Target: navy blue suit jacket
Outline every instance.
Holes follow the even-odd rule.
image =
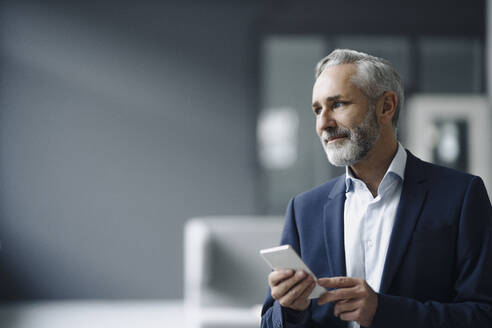
[[[423,162],[408,152],[402,192],[383,272],[377,308],[372,327],[410,328],[437,327],[492,327],[492,207],[482,180],[478,177]],[[292,199],[288,206],[281,244],[290,244],[301,256],[317,277],[346,276],[343,222],[345,194],[345,177],[341,176]],[[314,299],[307,311],[300,312],[283,309],[278,302],[272,299],[269,292],[262,311],[262,328],[273,327],[345,327],[347,323],[333,316],[333,303],[318,306]]]

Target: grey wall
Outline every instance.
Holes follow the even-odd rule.
[[[364,2],[354,0],[326,1],[276,0],[134,1],[45,1],[3,0],[0,6],[0,225],[0,299],[73,298],[177,298],[182,296],[182,228],[187,217],[216,214],[249,214],[262,211],[255,151],[255,122],[260,103],[258,49],[263,34],[352,34],[435,35],[484,37],[484,1],[417,0]]]
[[[0,254],[0,295],[5,299],[34,298],[99,298],[154,297],[177,298],[182,296],[182,234],[185,219],[197,215],[254,213],[255,141],[254,61],[255,51],[249,41],[250,25],[256,7],[224,4],[152,4],[138,6],[129,4],[83,5],[60,3],[31,4],[21,1],[6,1],[2,7],[1,79],[0,92],[0,238],[3,248]]]

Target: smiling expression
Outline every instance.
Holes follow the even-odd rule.
[[[328,66],[320,75],[313,86],[313,111],[316,118],[316,131],[322,143],[329,160],[333,165],[339,166],[352,165],[364,158],[371,149],[379,137],[379,127],[374,105],[370,104],[367,98],[359,88],[351,81],[351,77],[358,71],[355,64]]]

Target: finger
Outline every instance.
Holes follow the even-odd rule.
[[[319,284],[324,287],[331,288],[339,288],[352,287],[358,284],[362,283],[362,279],[347,277],[333,277],[331,278],[322,278],[318,279],[318,284]]]
[[[343,300],[336,303],[334,309],[334,314],[337,318],[340,314],[347,312],[351,312],[361,307],[362,306],[362,302],[358,299],[356,300]]]
[[[305,272],[301,271],[297,271],[295,274],[288,278],[282,281],[275,286],[271,288],[271,294],[273,298],[278,300],[284,296],[288,291],[300,281],[304,279],[308,276]]]
[[[343,300],[356,299],[361,297],[361,289],[356,286],[355,287],[345,288],[340,288],[338,289],[325,292],[318,300],[318,304],[320,305],[325,304],[329,302],[335,302]]]
[[[314,284],[314,279],[313,281],[312,277],[308,276],[303,280],[296,285],[291,288],[279,301],[281,305],[285,306],[289,306],[296,302],[297,300],[304,301],[308,297],[302,298],[306,291],[306,289],[310,289],[311,284]]]
[[[310,284],[307,287],[302,293],[299,297],[298,299],[307,299],[311,293],[314,289],[316,285],[316,283],[313,279]]]
[[[291,303],[291,308],[298,309],[302,307],[303,308],[307,301],[308,304],[309,302],[308,298],[311,293],[315,287],[316,285],[315,281],[313,280],[302,293],[298,298]]]
[[[290,277],[294,274],[294,271],[289,269],[282,269],[280,270],[276,270],[272,271],[269,275],[269,285],[271,286],[275,286],[277,285],[284,280]]]
[[[344,321],[358,321],[360,317],[360,308],[350,312],[345,312],[340,314],[339,319],[343,320]]]

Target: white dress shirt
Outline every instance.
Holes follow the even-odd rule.
[[[346,166],[346,198],[344,206],[344,240],[347,276],[365,279],[370,287],[377,293],[380,288],[382,274],[397,209],[401,195],[407,156],[406,152],[400,143],[398,143],[398,150],[392,161],[379,186],[377,197],[373,196],[363,181],[354,177],[350,168]],[[355,322],[349,322],[349,327],[361,327]]]

